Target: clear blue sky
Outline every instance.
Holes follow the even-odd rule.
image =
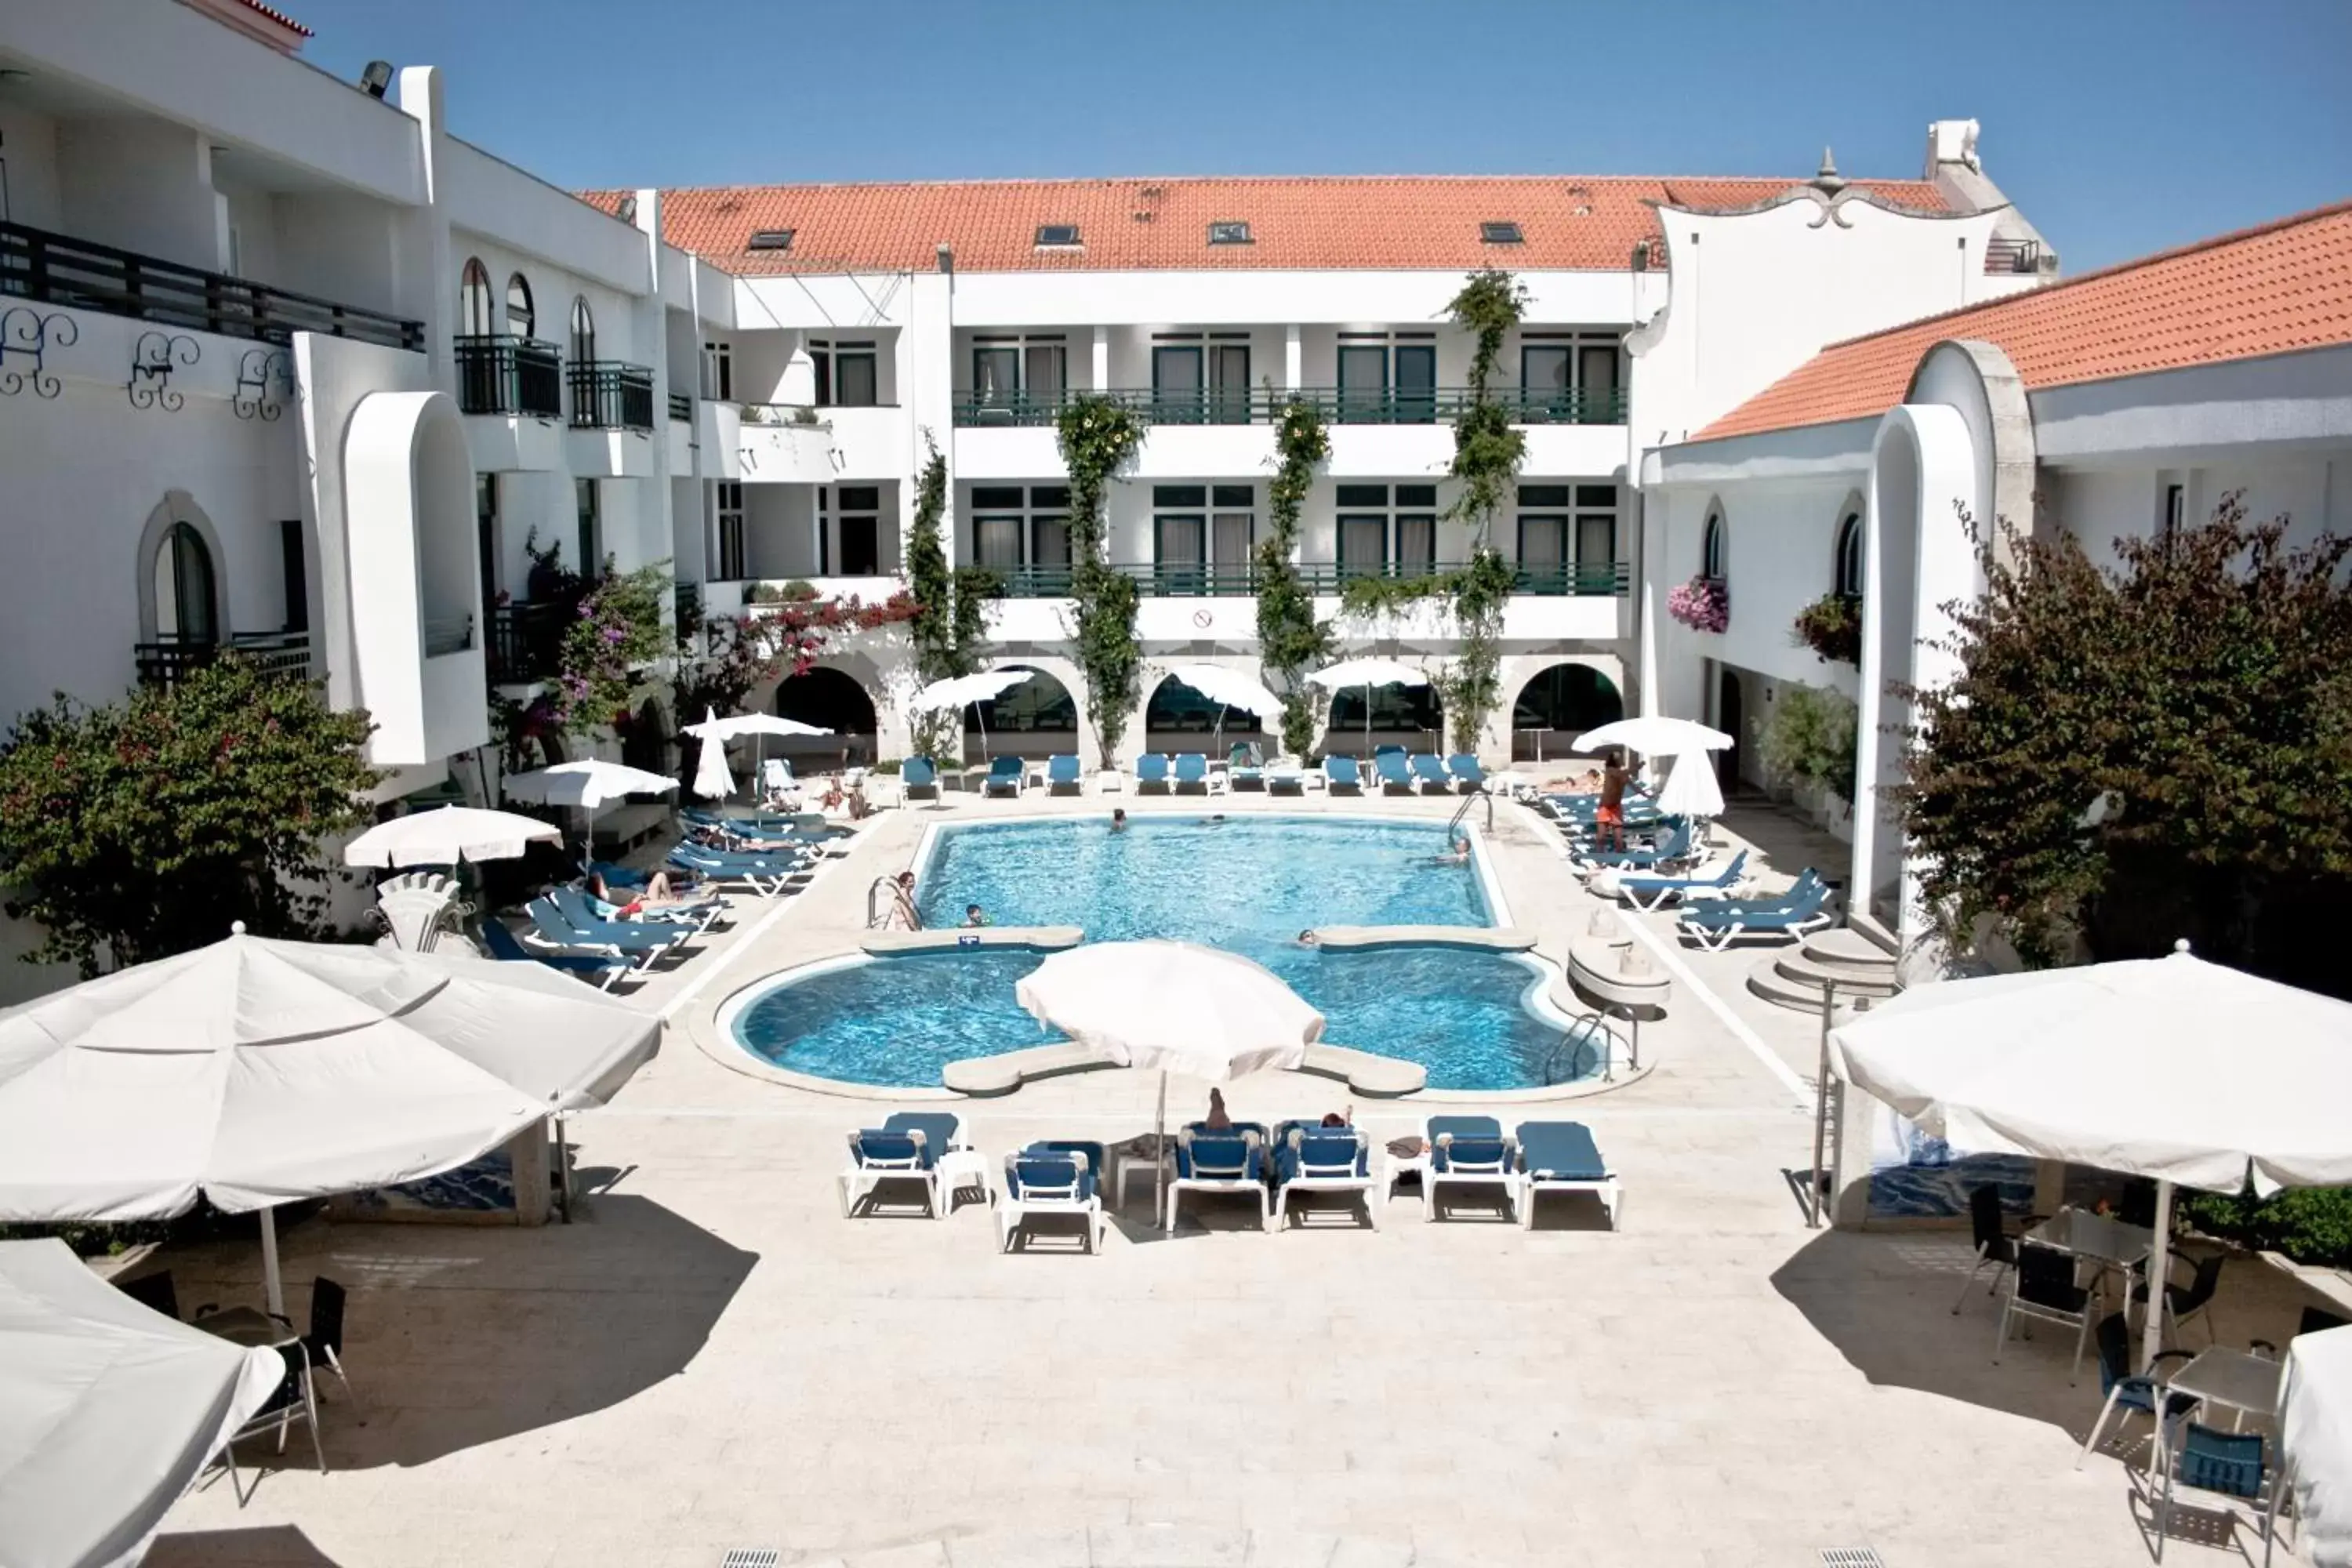
[[[1637,5],[1366,0],[278,0],[318,33],[306,58],[348,78],[371,58],[444,66],[456,132],[566,186],[1138,174],[1458,173],[1809,174],[1827,142],[1848,175],[1916,176],[1930,119],[1978,118],[1985,168],[2060,250],[2071,273],[2352,195],[2352,0],[2086,0]]]

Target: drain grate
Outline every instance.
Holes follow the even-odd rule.
[[[1874,1549],[1867,1547],[1822,1548],[1820,1554],[1821,1568],[1885,1568],[1883,1561]]]
[[[720,1568],[780,1568],[780,1550],[772,1548],[736,1548],[727,1551]]]

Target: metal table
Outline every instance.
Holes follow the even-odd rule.
[[[247,1307],[234,1307],[194,1320],[192,1326],[240,1346],[250,1348],[274,1347],[292,1343],[300,1337],[297,1329],[258,1310]]]
[[[2207,1405],[2222,1406],[2231,1410],[2233,1429],[2243,1413],[2267,1417],[2276,1414],[2284,1368],[2283,1363],[2248,1352],[2216,1346],[2199,1352],[2165,1384],[2168,1394],[2193,1396]]]

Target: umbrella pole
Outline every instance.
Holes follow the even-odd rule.
[[[2168,1180],[2158,1181],[2153,1244],[2147,1263],[2147,1299],[2142,1333],[2141,1366],[2144,1372],[2152,1365],[2162,1346],[2165,1283],[2169,1265],[2169,1234],[2173,1199],[2173,1184]],[[2129,1279],[2126,1273],[2126,1282],[2127,1309]]]
[[[980,704],[976,701],[972,704],[974,715],[983,749],[983,762],[987,762],[989,758],[984,713],[981,710]]]
[[[1155,1204],[1152,1222],[1155,1227],[1162,1223],[1166,1199],[1166,1185],[1170,1156],[1166,1144],[1166,1114],[1168,1082],[1168,1070],[1163,1068],[1160,1081],[1155,1125]]]
[[[284,1317],[285,1310],[278,1241],[272,1207],[264,1207],[258,1211],[265,1279],[265,1299],[268,1310],[274,1316]]]

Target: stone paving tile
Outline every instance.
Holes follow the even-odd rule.
[[[412,1568],[420,1563],[714,1568],[729,1545],[773,1545],[796,1565],[1231,1564],[1815,1567],[1821,1546],[1875,1544],[1892,1568],[2020,1562],[2121,1568],[2147,1561],[2117,1458],[2071,1467],[2098,1399],[2095,1372],[2070,1388],[2057,1334],[2016,1344],[1993,1365],[1991,1304],[1980,1292],[1949,1313],[1968,1258],[1959,1234],[1808,1232],[1782,1173],[1811,1160],[1808,1101],[1782,1071],[1811,1075],[1817,1024],[1746,995],[1747,955],[1675,954],[1746,1034],[1686,993],[1643,1038],[1649,1077],[1573,1107],[1626,1178],[1625,1230],[1592,1229],[1589,1205],[1548,1201],[1539,1226],[1423,1221],[1418,1198],[1400,1195],[1379,1232],[1328,1226],[1266,1237],[1238,1208],[1204,1205],[1168,1239],[1136,1207],[1097,1257],[996,1254],[990,1214],[970,1204],[948,1218],[839,1218],[832,1185],[845,1130],[870,1119],[870,1102],[788,1089],[729,1069],[691,1037],[724,994],[768,972],[854,946],[870,879],[906,863],[930,823],[1006,814],[963,803],[883,816],[806,894],[746,911],[689,963],[646,982],[632,1004],[675,1011],[662,1053],[611,1107],[572,1123],[583,1165],[599,1188],[575,1224],[532,1231],[300,1222],[283,1235],[295,1311],[315,1273],[351,1287],[350,1363],[370,1420],[331,1403],[323,1425],[331,1474],[272,1469],[246,1510],[217,1483],[183,1500],[151,1560],[159,1568]],[[1158,1083],[1148,1074],[1096,1071],[958,1108],[985,1151],[1076,1130],[1113,1138],[1149,1128]],[[1594,908],[1532,816],[1504,806],[1489,844],[1514,914],[1555,957]],[[2228,1342],[2289,1331],[2301,1300],[2282,1278],[2247,1265],[2226,1272],[2219,1327]],[[183,1293],[232,1304],[258,1298],[254,1248],[225,1242],[173,1254]],[[1264,1119],[1336,1105],[1345,1092],[1327,1080],[1270,1073],[1232,1086],[1234,1112]],[[1359,1118],[1383,1138],[1415,1130],[1429,1106],[1360,1102]],[[1443,818],[1444,801],[1348,807]],[[2168,1562],[2221,1563],[2218,1550],[2178,1540]],[[1184,1083],[1171,1102],[1189,1111],[1206,1091]]]

